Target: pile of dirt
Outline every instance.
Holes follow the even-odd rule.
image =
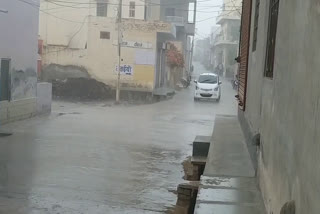
[[[52,92],[54,97],[57,98],[77,100],[106,100],[114,98],[114,90],[112,90],[110,86],[106,85],[105,84],[94,79],[82,78],[68,78],[65,80],[52,80]]]
[[[90,75],[88,73],[86,68],[80,66],[70,65],[69,65],[50,64],[43,67],[41,73],[41,80],[47,82],[51,82],[55,80],[65,80],[69,78],[85,78],[90,79]]]

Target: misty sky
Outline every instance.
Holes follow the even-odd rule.
[[[197,7],[197,16],[196,21],[197,19],[196,26],[196,33],[195,37],[199,39],[204,38],[202,37],[207,37],[211,30],[212,26],[215,26],[217,16],[221,10],[221,8],[223,0],[198,0]]]

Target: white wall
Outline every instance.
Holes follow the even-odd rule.
[[[11,98],[15,100],[28,98],[36,96],[37,69],[37,62],[38,56],[37,52],[38,42],[38,19],[39,15],[37,7],[22,2],[9,0],[2,0],[0,4],[1,9],[6,9],[9,13],[0,13],[0,25],[2,30],[0,34],[0,58],[7,58],[11,59],[11,68],[10,72],[11,78]],[[32,4],[36,5],[40,2],[36,0]]]
[[[70,7],[75,4],[59,3],[66,6],[59,6],[53,3],[47,2],[49,1],[41,0],[41,7],[39,25],[39,34],[41,39],[44,40],[44,45],[50,45],[61,46],[80,49],[85,47],[87,40],[87,24],[89,15],[95,14],[96,8],[96,4],[89,4],[94,2],[91,0],[83,1],[77,0],[83,3],[88,3],[80,6],[73,6],[76,8]]]
[[[60,46],[77,49],[84,49],[88,41],[88,22],[90,16],[96,16],[97,6],[97,0],[75,0],[72,2],[79,2],[79,4],[58,2],[53,3],[43,0],[41,0],[41,6],[39,26],[39,34],[42,40],[44,40],[44,45],[49,45]],[[113,18],[117,17],[117,11],[119,0],[109,0],[108,3],[107,17]],[[136,8],[135,19],[144,20],[144,2],[139,0],[131,0],[136,2]],[[129,18],[129,0],[123,0],[122,15],[123,18]]]

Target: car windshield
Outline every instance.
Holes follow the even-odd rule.
[[[217,76],[209,75],[200,75],[199,78],[198,82],[201,83],[216,84],[218,80]]]

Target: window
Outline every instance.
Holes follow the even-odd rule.
[[[276,37],[278,18],[279,4],[279,0],[271,0],[270,3],[269,22],[268,32],[267,47],[266,59],[265,72],[265,76],[273,79],[274,62],[275,49]]]
[[[198,82],[201,83],[213,84],[217,84],[218,82],[218,77],[213,75],[200,75],[199,78]]]
[[[110,39],[110,32],[106,32],[102,31],[100,33],[100,39]]]
[[[98,3],[97,1],[97,6],[96,15],[102,17],[107,17],[107,15],[108,3],[104,1],[99,1]]]
[[[194,2],[190,2],[189,4],[188,19],[188,23],[193,23],[191,24],[195,23],[195,4]]]
[[[0,73],[1,77],[0,82],[0,101],[9,100],[10,98],[10,75],[9,77],[10,69],[10,59],[1,59],[0,68]]]
[[[255,13],[254,21],[254,25],[253,40],[252,51],[255,51],[256,50],[257,42],[258,27],[259,17],[259,12],[260,0],[256,0]]]
[[[175,16],[175,8],[166,8],[165,11],[165,15],[168,16]]]
[[[135,15],[135,2],[132,2],[131,0],[129,7],[129,17],[133,17],[134,19]]]

